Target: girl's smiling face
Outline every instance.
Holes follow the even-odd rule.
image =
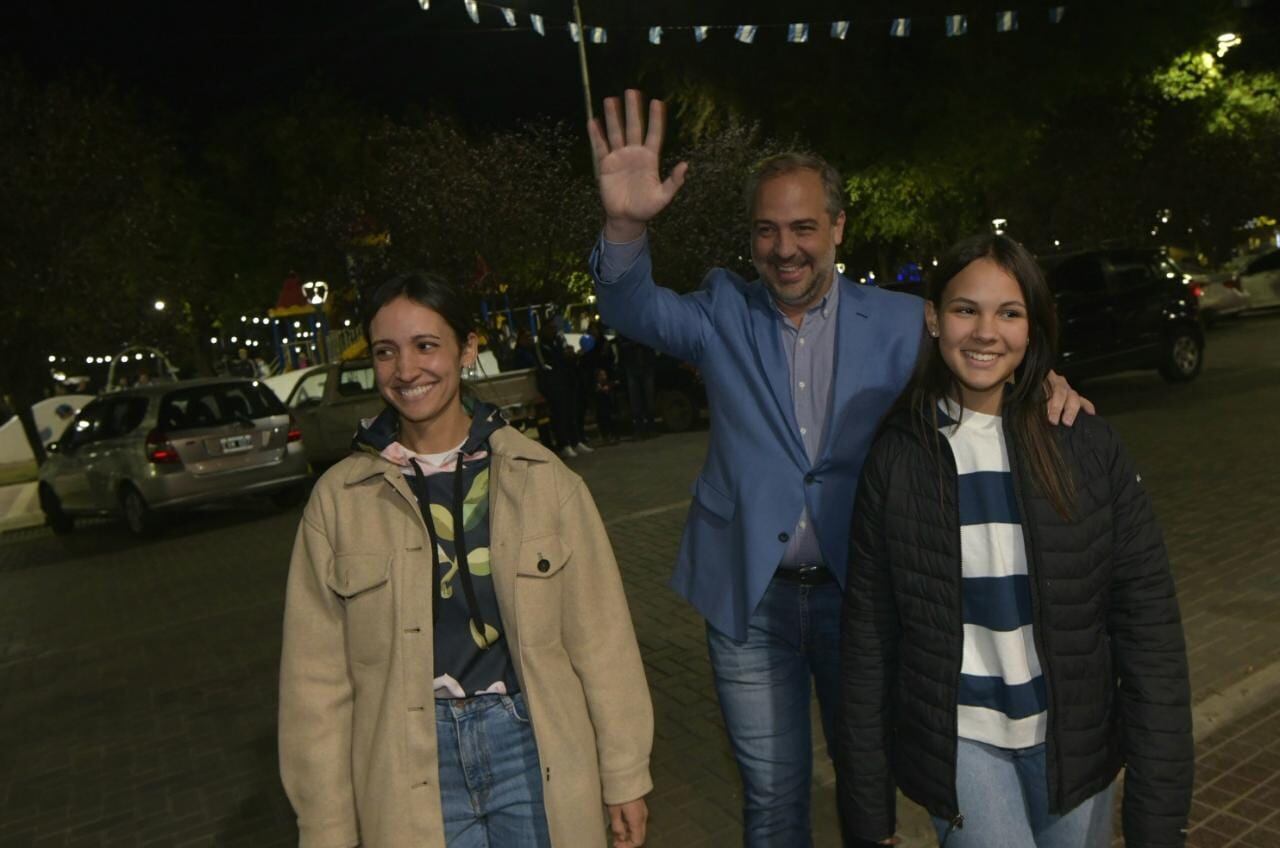
[[[992,259],[984,257],[973,261],[947,283],[938,306],[926,303],[926,318],[930,332],[937,340],[941,357],[960,385],[962,405],[973,411],[994,415],[1000,414],[1004,386],[1011,378],[1027,353],[1030,327],[1025,297],[1017,280]]]
[[[376,381],[380,394],[400,415],[403,422],[416,428],[429,427],[434,421],[462,412],[459,397],[462,368],[474,362],[477,355],[477,338],[471,333],[461,345],[457,334],[440,313],[401,295],[390,301],[375,314],[369,326]]]

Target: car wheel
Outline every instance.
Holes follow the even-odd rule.
[[[1168,344],[1160,370],[1163,376],[1171,382],[1182,382],[1189,381],[1197,376],[1203,366],[1203,340],[1190,331],[1184,330],[1176,333]]]
[[[132,534],[139,537],[144,537],[150,534],[154,527],[153,513],[140,492],[133,485],[125,485],[120,492],[121,508],[127,527]]]
[[[45,515],[47,524],[55,535],[65,535],[71,532],[74,527],[74,518],[63,511],[57,495],[46,485],[41,485],[39,489],[39,497],[41,508]]]
[[[681,432],[691,429],[696,420],[697,410],[691,398],[684,392],[673,389],[658,392],[655,399],[657,415],[662,419],[665,429],[669,432]]]

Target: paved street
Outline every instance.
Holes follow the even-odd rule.
[[[275,685],[285,570],[300,510],[277,511],[265,502],[173,518],[158,539],[135,543],[118,524],[97,521],[60,540],[41,528],[0,536],[0,846],[281,846],[297,844],[292,815],[278,782],[275,754]],[[1204,374],[1189,386],[1171,386],[1152,373],[1119,375],[1080,386],[1122,433],[1138,462],[1166,532],[1181,596],[1197,703],[1234,690],[1280,663],[1280,556],[1275,515],[1280,493],[1280,314],[1228,323],[1211,331]],[[739,791],[712,690],[701,621],[664,586],[707,434],[695,432],[600,450],[573,463],[591,484],[609,528],[624,574],[657,711],[650,846],[729,846],[739,843]],[[1274,701],[1253,707],[1198,741],[1198,779],[1191,845],[1280,847],[1280,711]],[[815,768],[815,822],[820,846],[837,845],[830,770]],[[928,844],[909,836],[907,846]]]

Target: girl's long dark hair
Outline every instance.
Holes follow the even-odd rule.
[[[1003,235],[977,235],[957,243],[944,255],[929,281],[926,296],[942,319],[942,297],[948,283],[971,263],[984,257],[996,263],[1018,283],[1027,308],[1029,335],[1027,351],[1003,397],[1003,414],[1015,439],[1017,454],[1025,457],[1034,486],[1065,519],[1071,516],[1073,498],[1070,477],[1046,414],[1047,400],[1046,379],[1057,354],[1058,328],[1054,301],[1044,276],[1033,256],[1021,244]],[[921,440],[933,447],[935,458],[940,460],[941,419],[938,406],[946,399],[960,405],[960,385],[942,357],[936,340],[926,337],[910,382],[898,400],[895,409],[908,409]]]

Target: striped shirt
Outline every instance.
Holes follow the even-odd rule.
[[[962,602],[964,645],[958,703],[958,736],[1009,749],[1027,748],[1044,742],[1047,719],[1046,691],[1033,636],[1033,620],[1025,544],[1000,417],[964,410],[958,428],[950,423],[942,428],[956,460],[961,543]],[[959,414],[954,405],[948,411]]]

